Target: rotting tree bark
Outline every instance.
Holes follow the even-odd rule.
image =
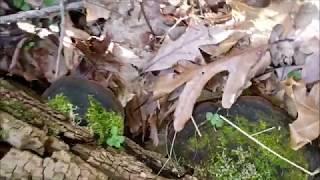
[[[0,130],[1,134],[0,143],[0,179],[93,179],[129,179],[133,180],[144,179],[197,179],[188,174],[185,168],[176,165],[169,161],[158,177],[157,174],[167,159],[156,153],[144,149],[129,139],[126,139],[124,150],[117,150],[110,148],[103,148],[98,146],[92,136],[87,129],[75,125],[67,118],[61,114],[51,109],[44,103],[40,100],[29,95],[24,91],[20,90],[6,81],[0,79]]]

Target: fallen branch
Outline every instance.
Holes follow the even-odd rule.
[[[54,6],[52,6],[44,8],[37,10],[33,10],[21,12],[0,17],[0,24],[5,24],[15,22],[24,19],[33,18],[44,17],[50,14],[57,13],[60,11],[60,6],[58,5]],[[65,10],[74,10],[79,9],[83,7],[84,3],[82,1],[80,2],[76,2],[70,3],[65,5]]]

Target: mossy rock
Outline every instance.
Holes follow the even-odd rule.
[[[250,134],[262,131],[271,127],[275,127],[273,129],[255,136],[256,138],[269,147],[290,160],[312,171],[320,166],[320,152],[316,146],[309,145],[299,151],[295,151],[290,148],[290,139],[288,127],[288,123],[293,121],[286,112],[278,108],[272,106],[270,103],[259,97],[251,97],[242,97],[228,110],[222,109],[219,103],[205,102],[198,104],[194,110],[193,116],[199,127],[202,137],[198,136],[192,122],[188,122],[184,129],[177,134],[174,146],[174,151],[178,162],[185,163],[194,167],[197,176],[201,179],[221,179],[225,180],[244,179],[270,179],[299,180],[308,179],[307,175],[263,149],[226,123],[220,128],[214,128],[206,119],[206,112],[218,113],[226,117]],[[174,133],[171,127],[168,139],[171,141]],[[319,179],[319,175],[315,177],[309,177],[309,179]],[[172,144],[169,140],[168,147]]]
[[[54,98],[58,95],[62,95],[66,97],[75,107],[76,105],[75,113],[82,119],[80,125],[87,126],[86,114],[90,105],[89,97],[92,97],[99,103],[108,111],[112,111],[117,113],[124,117],[124,111],[120,103],[111,90],[104,88],[98,84],[92,81],[90,81],[80,77],[71,76],[67,76],[61,78],[55,82],[44,92],[43,97],[49,100]]]

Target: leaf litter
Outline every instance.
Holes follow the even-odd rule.
[[[220,7],[210,1],[201,1],[200,9],[182,1],[151,0],[147,1],[115,1],[101,0],[97,1],[85,0],[84,6],[87,12],[82,14],[84,23],[75,22],[68,13],[66,17],[63,59],[59,68],[59,78],[68,74],[77,74],[98,82],[104,87],[112,89],[126,110],[128,125],[131,133],[137,135],[142,133],[144,137],[148,134],[155,145],[159,144],[158,129],[173,121],[174,131],[181,131],[192,116],[193,108],[206,89],[212,94],[218,94],[224,108],[230,108],[246,88],[258,86],[261,96],[272,98],[278,97],[281,103],[285,104],[288,112],[296,112],[298,118],[290,124],[292,148],[296,150],[311,142],[319,137],[319,68],[319,27],[319,20],[313,17],[320,11],[316,3],[278,2],[272,3],[269,7],[260,9],[250,8],[237,1],[230,2],[233,18],[218,25],[217,20],[221,14],[213,12],[212,7]],[[52,31],[48,35],[35,40],[30,32],[24,34],[15,54],[0,56],[0,71],[24,77],[28,81],[44,79],[51,83],[55,81],[55,67],[58,45],[56,32]],[[290,79],[292,69],[302,76],[294,81]],[[25,48],[25,43],[34,42],[34,47]],[[117,144],[118,139],[111,139],[110,144]],[[216,120],[212,120],[212,124],[219,125]],[[50,29],[45,26],[39,29]],[[246,37],[250,41],[243,41]],[[218,90],[223,92],[219,96]],[[290,12],[294,17],[288,15]]]

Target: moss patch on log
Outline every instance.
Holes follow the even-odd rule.
[[[196,174],[199,178],[208,179],[214,178],[226,180],[241,179],[264,179],[268,180],[281,178],[285,180],[296,179],[307,179],[307,176],[302,172],[260,147],[245,136],[230,126],[225,125],[215,131],[213,127],[208,127],[204,132],[202,129],[202,137],[195,135],[187,141],[189,149],[182,157],[188,157],[187,152],[194,151],[200,159],[199,165],[195,165]],[[289,145],[289,135],[286,129],[275,127],[274,129],[256,136],[257,139],[278,153],[300,165],[307,167],[307,163],[302,152],[292,150]],[[250,134],[256,133],[262,131],[271,127],[272,125],[262,117],[256,122],[250,122],[244,117],[238,116],[234,119],[237,125]],[[190,162],[190,160],[182,159],[184,163],[194,164],[194,162]],[[203,155],[209,157],[206,159],[200,156]],[[210,155],[205,155],[206,152]]]
[[[123,143],[124,139],[123,134],[124,124],[123,119],[120,115],[115,112],[111,111],[107,111],[95,98],[89,95],[89,106],[86,113],[85,117],[88,122],[88,127],[98,136],[98,140],[99,144],[104,145],[110,145],[119,148],[121,143]],[[68,98],[62,94],[58,94],[48,102],[49,106],[66,115],[73,119],[76,123],[81,121],[80,117],[74,113],[76,106],[72,104]]]
[[[2,110],[6,112],[10,112],[12,114],[18,119],[23,119],[27,122],[29,122],[37,126],[38,127],[42,127],[43,125],[43,119],[41,119],[45,117],[40,116],[40,115],[33,112],[24,106],[25,105],[21,102],[13,100],[0,100],[0,110]]]

